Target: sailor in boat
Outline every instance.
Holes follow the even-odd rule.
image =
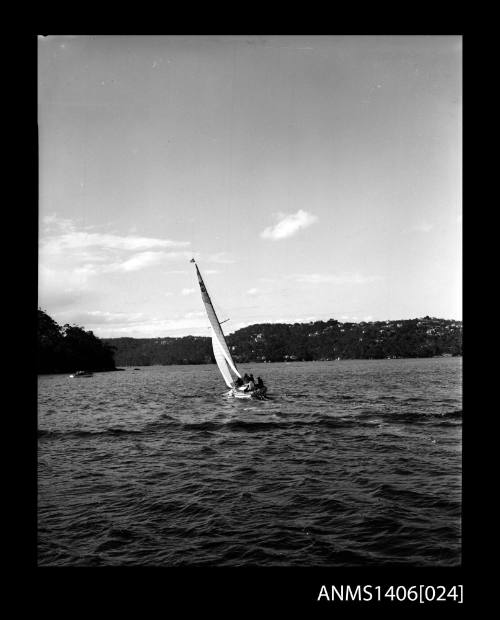
[[[255,386],[255,392],[257,395],[265,397],[267,392],[267,389],[261,377],[258,377]]]
[[[255,384],[253,376],[253,374],[251,374],[247,383],[244,389],[244,391],[249,392],[253,392],[255,389]]]
[[[237,377],[234,381],[234,387],[237,391],[242,392],[248,391],[247,390],[249,376],[246,373],[243,378]],[[247,378],[247,380],[244,379]]]
[[[248,379],[245,383],[241,378],[237,378],[234,383],[235,388],[238,392],[242,392],[250,396],[262,398],[266,396],[267,390],[260,376],[256,383],[254,379],[253,374],[250,375],[246,374],[244,376]]]

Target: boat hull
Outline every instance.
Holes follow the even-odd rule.
[[[266,392],[261,390],[255,390],[250,392],[246,392],[242,390],[235,389],[233,388],[226,393],[227,398],[248,399],[262,400],[266,399]]]

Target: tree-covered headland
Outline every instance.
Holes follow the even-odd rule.
[[[77,370],[100,371],[116,370],[113,347],[98,338],[90,331],[85,331],[81,326],[65,324],[62,328],[46,313],[38,308],[37,341],[37,370],[39,374],[73,372]]]
[[[449,356],[462,356],[462,322],[427,317],[417,319],[379,322],[341,323],[335,320],[288,324],[278,323],[255,324],[236,331],[227,337],[228,345],[236,362],[241,363],[354,359],[374,359]],[[210,338],[196,336],[153,338],[100,338],[76,325],[59,326],[47,313],[38,309],[38,340],[37,363],[38,373],[69,373],[78,370],[102,371],[116,370],[115,362],[121,366],[136,366],[215,363]]]
[[[451,356],[462,356],[462,323],[457,321],[428,317],[395,321],[348,323],[341,323],[333,319],[306,323],[283,324],[269,323],[248,326],[229,335],[227,341],[235,361],[240,363],[353,359],[370,359]],[[180,338],[150,338],[146,339],[126,338],[104,339],[104,343],[114,347],[116,364],[127,366],[214,363],[210,337],[187,336]]]

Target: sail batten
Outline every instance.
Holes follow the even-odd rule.
[[[228,387],[233,387],[233,379],[230,370],[239,377],[241,376],[231,356],[219,321],[203,280],[197,265],[195,264],[196,270],[202,297],[206,312],[211,325],[212,341],[214,356],[220,371]]]

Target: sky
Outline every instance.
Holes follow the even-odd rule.
[[[39,306],[60,324],[78,324],[101,337],[145,337],[210,335],[191,257],[196,259],[227,333],[255,323],[280,322],[397,320],[428,316],[462,320],[462,41],[460,36],[77,36],[40,36],[38,43],[39,223]]]

